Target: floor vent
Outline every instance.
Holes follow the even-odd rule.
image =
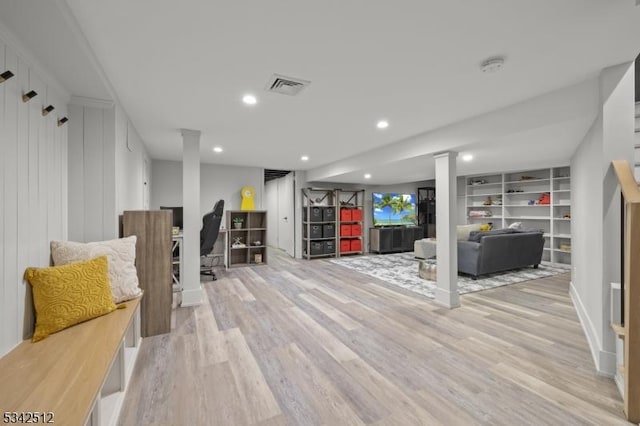
[[[301,91],[312,82],[296,78],[287,77],[282,75],[277,74],[273,74],[268,81],[265,90],[272,92],[293,96],[297,95]]]

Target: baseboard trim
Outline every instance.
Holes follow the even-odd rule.
[[[202,288],[200,285],[198,288],[186,290],[182,290],[182,300],[180,306],[185,307],[202,305],[203,301],[203,293]]]
[[[601,375],[613,378],[616,370],[616,358],[615,353],[604,351],[600,348],[602,347],[592,322],[586,313],[586,310],[572,282],[570,284],[570,296],[585,334],[593,359],[597,373]]]
[[[624,380],[621,374],[617,373],[614,377],[614,381],[621,396],[624,400]]]

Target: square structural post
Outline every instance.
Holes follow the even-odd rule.
[[[456,232],[456,209],[457,205],[456,194],[457,189],[456,184],[456,152],[442,152],[434,155],[435,163],[436,191],[436,231],[437,245],[436,249],[437,263],[437,287],[435,293],[435,299],[437,303],[450,308],[460,307],[457,281],[458,277],[457,243]]]
[[[201,304],[203,295],[200,280],[200,239],[199,235],[201,219],[200,214],[200,141],[201,131],[181,129],[183,141],[183,250],[182,256],[184,269],[181,270],[182,294],[181,306],[191,306]]]

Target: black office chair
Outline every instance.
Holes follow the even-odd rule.
[[[220,225],[222,220],[224,207],[224,200],[219,200],[214,206],[213,210],[203,216],[203,224],[200,233],[201,274],[211,275],[213,280],[217,279],[213,269],[215,266],[219,266],[221,256],[212,252],[215,243],[219,234]]]

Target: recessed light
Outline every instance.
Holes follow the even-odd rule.
[[[385,120],[380,120],[382,121],[378,121],[377,125],[376,125],[378,129],[384,129],[388,127],[389,125],[389,123]]]
[[[255,105],[257,102],[256,96],[248,94],[244,96],[243,96],[242,100],[245,104],[250,105]]]
[[[373,176],[369,173],[365,173],[367,174],[364,174],[364,177],[365,179],[369,179]]]
[[[301,161],[308,161],[309,159],[309,157],[305,155],[304,154],[301,158]]]
[[[473,155],[469,154],[467,154],[462,156],[463,161],[466,161],[467,162],[472,160],[473,159]]]
[[[217,153],[219,153],[223,152],[223,148],[218,146],[217,146],[213,148],[213,151]]]

